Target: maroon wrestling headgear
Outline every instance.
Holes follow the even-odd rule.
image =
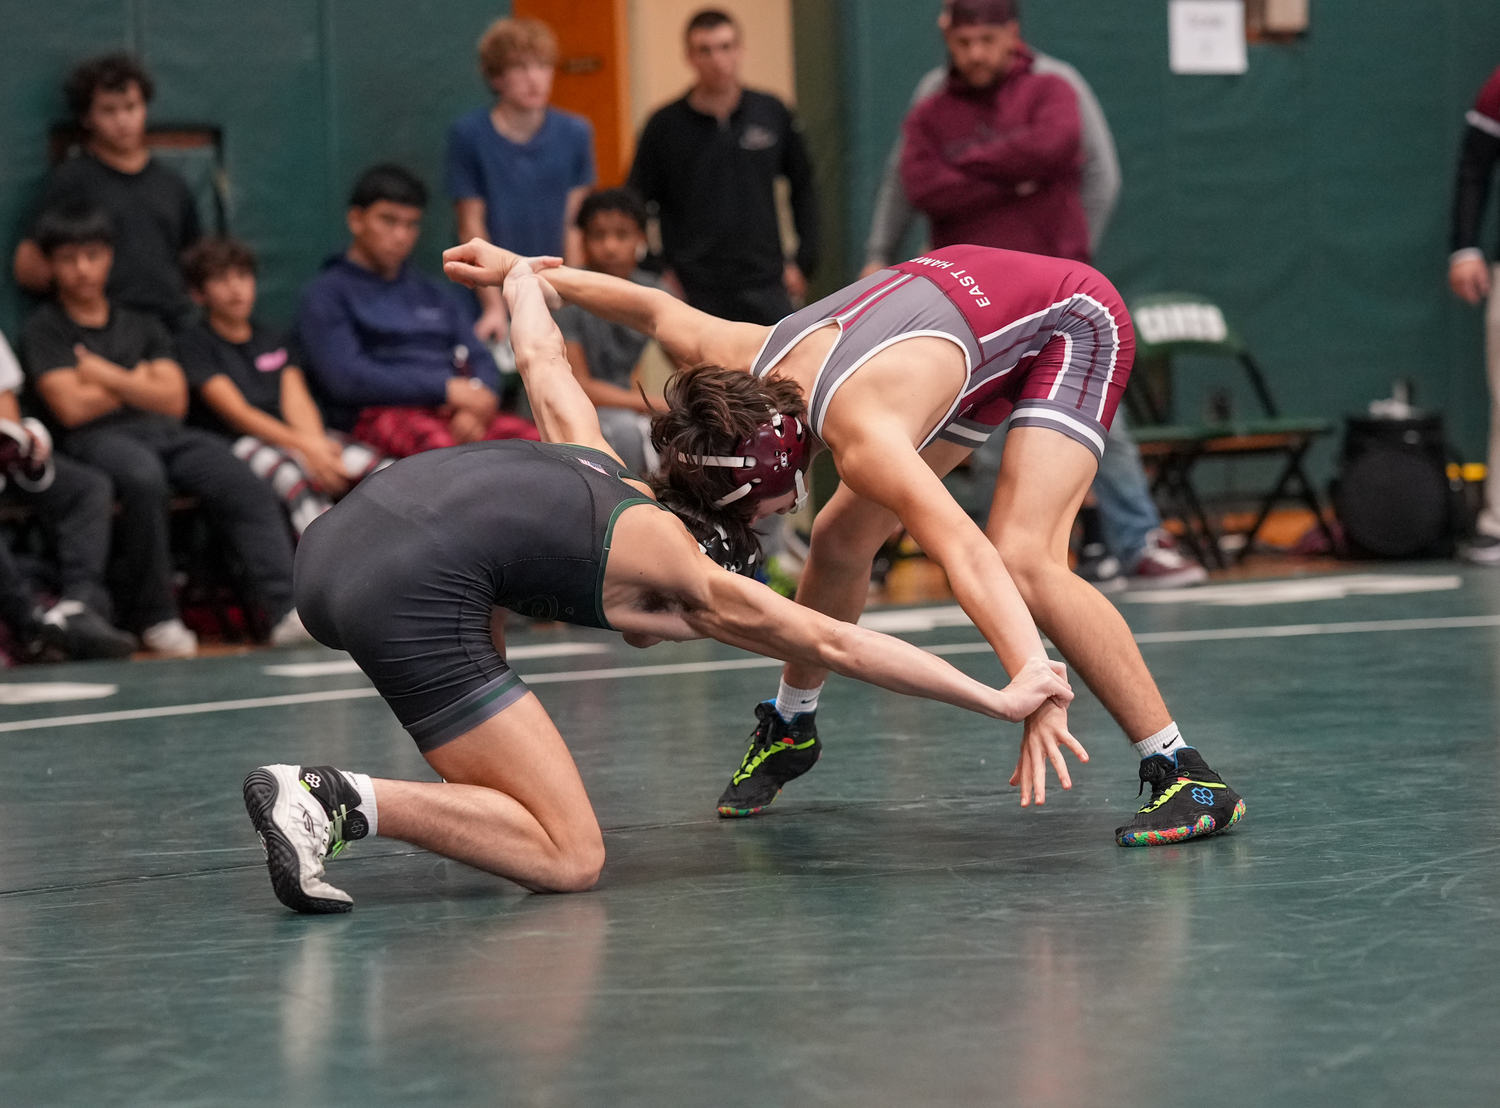
[[[750,470],[746,481],[713,503],[715,508],[721,508],[748,496],[756,500],[773,499],[795,490],[797,497],[793,510],[800,511],[806,503],[807,493],[803,473],[809,454],[807,447],[809,432],[798,418],[776,413],[750,436],[739,441],[732,456],[691,456],[679,452],[679,460],[692,464]]]

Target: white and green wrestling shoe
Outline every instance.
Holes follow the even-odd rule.
[[[243,793],[247,812],[264,848],[273,889],[278,899],[288,908],[304,914],[344,913],[353,909],[352,897],[324,881],[324,859],[340,852],[347,841],[365,836],[368,825],[357,807],[360,797],[341,772],[331,767],[303,767],[281,764],[258,767],[244,780]]]

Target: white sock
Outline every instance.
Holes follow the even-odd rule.
[[[1188,745],[1183,739],[1175,722],[1171,722],[1165,728],[1143,740],[1131,744],[1140,758],[1144,759],[1156,754],[1171,756],[1178,750]]]
[[[788,685],[783,677],[780,683],[775,705],[777,711],[784,721],[790,723],[796,714],[812,712],[816,710],[822,687],[822,683],[813,689],[799,689]]]
[[[341,771],[348,780],[360,794],[359,810],[364,814],[368,823],[368,835],[373,837],[378,834],[378,819],[377,802],[372,780],[369,775],[347,771]]]

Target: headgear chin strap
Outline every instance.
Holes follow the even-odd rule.
[[[773,499],[795,490],[797,498],[792,510],[799,511],[806,505],[807,493],[803,472],[808,456],[808,431],[798,418],[775,413],[752,434],[738,443],[734,454],[727,456],[690,456],[679,452],[680,461],[698,465],[749,470],[748,479],[728,494],[714,502],[714,508],[722,508],[746,497],[758,500]]]

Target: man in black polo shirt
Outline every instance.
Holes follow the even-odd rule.
[[[147,71],[130,54],[114,53],[84,61],[70,75],[65,90],[71,110],[88,137],[83,151],[55,167],[37,211],[62,208],[99,208],[112,220],[115,259],[106,293],[111,302],[153,315],[177,331],[194,315],[178,262],[179,254],[201,236],[198,212],[188,186],[176,172],[154,160],[145,142],[147,109],[154,87]],[[44,297],[53,287],[53,272],[32,231],[18,244],[14,261],[14,276],[20,286]]]
[[[665,259],[694,307],[725,319],[772,325],[792,311],[791,297],[801,298],[817,258],[817,213],[811,166],[797,121],[783,103],[772,95],[743,88],[739,74],[743,45],[738,25],[722,11],[705,10],[692,17],[686,29],[687,58],[699,77],[686,96],[656,111],[641,134],[629,183],[641,197],[658,208]],[[785,258],[782,247],[773,187],[778,175],[790,182],[792,214],[800,243],[794,260]]]

